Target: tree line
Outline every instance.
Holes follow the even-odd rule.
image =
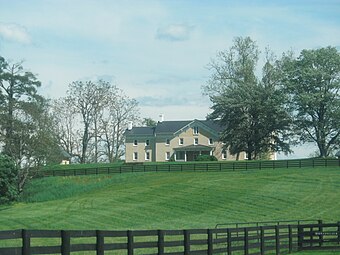
[[[207,117],[220,123],[225,128],[220,138],[233,155],[245,151],[250,159],[258,159],[272,152],[279,152],[290,153],[292,145],[301,143],[312,142],[317,145],[320,157],[329,157],[340,147],[340,55],[336,47],[330,47],[308,50],[304,49],[296,58],[292,52],[283,53],[279,59],[269,49],[265,49],[262,70],[257,69],[260,59],[260,51],[255,41],[248,37],[236,37],[231,48],[218,53],[215,59],[210,62],[209,67],[212,72],[207,84],[203,86],[204,94],[208,95],[212,103],[212,113]]]

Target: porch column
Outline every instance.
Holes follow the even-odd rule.
[[[186,162],[187,160],[187,155],[186,151],[184,151],[185,153],[184,161]]]

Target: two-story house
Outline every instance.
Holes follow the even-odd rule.
[[[159,121],[155,127],[129,127],[125,133],[126,138],[125,145],[126,152],[125,157],[126,162],[165,162],[171,159],[178,161],[194,161],[198,155],[213,155],[219,160],[235,160],[236,157],[223,148],[223,144],[218,141],[220,132],[223,131],[221,127],[212,121],[208,120],[195,120],[188,121]],[[245,155],[240,155],[241,159]]]

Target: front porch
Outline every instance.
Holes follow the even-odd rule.
[[[201,155],[212,155],[213,149],[213,147],[211,147],[203,145],[188,145],[190,146],[180,147],[174,148],[174,157],[175,161],[195,161],[198,156]]]

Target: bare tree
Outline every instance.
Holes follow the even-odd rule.
[[[123,91],[115,87],[111,87],[110,96],[111,100],[109,104],[108,115],[104,116],[101,120],[101,125],[103,128],[102,143],[103,141],[104,151],[105,155],[110,162],[114,162],[121,158],[124,154],[124,133],[130,121],[136,123],[140,121],[139,117],[139,113],[138,104],[136,100],[132,99],[125,95]]]
[[[52,107],[53,116],[54,120],[54,124],[58,138],[60,148],[72,157],[77,157],[80,161],[80,155],[78,139],[77,134],[77,115],[73,103],[67,98],[61,98],[54,101]]]
[[[87,155],[90,141],[93,136],[95,139],[95,158],[97,158],[98,142],[97,140],[98,136],[98,119],[100,115],[100,111],[104,108],[107,103],[107,92],[111,84],[101,81],[96,82],[88,81],[84,82],[80,81],[77,81],[70,84],[67,93],[68,94],[67,99],[73,103],[74,107],[76,113],[80,114],[81,120],[83,126],[81,138],[81,143],[80,162],[85,163],[88,159]],[[93,133],[91,132],[93,127],[95,127]]]

